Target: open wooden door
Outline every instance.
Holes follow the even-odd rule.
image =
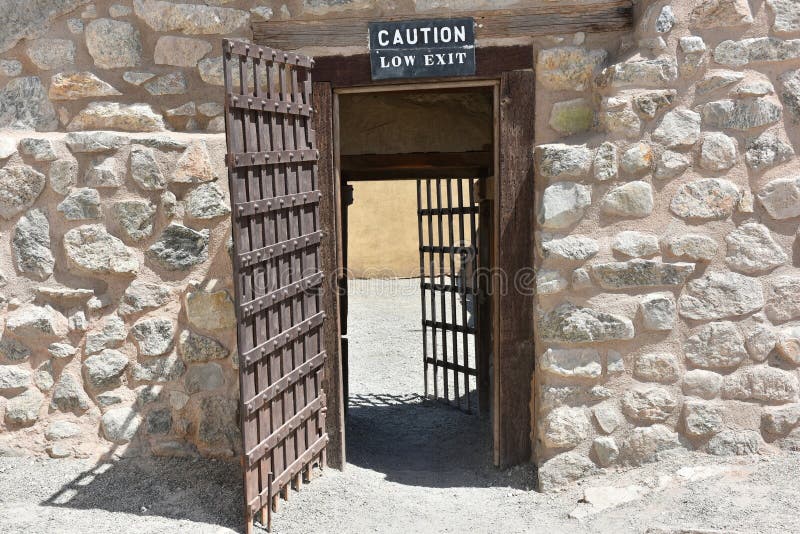
[[[323,281],[320,253],[321,240],[320,203],[322,195],[318,182],[318,154],[312,120],[311,58],[238,41],[223,41],[228,172],[232,209],[233,261],[240,381],[240,411],[243,451],[242,459],[247,532],[252,532],[254,516],[261,511],[261,523],[269,528],[278,495],[287,498],[290,484],[299,489],[303,478],[310,479],[313,465],[325,466],[328,437],[326,430],[326,397],[322,385],[325,354],[322,331],[324,314],[321,292]]]

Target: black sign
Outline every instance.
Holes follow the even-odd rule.
[[[369,24],[369,42],[373,80],[396,78],[410,78],[470,76],[475,74],[474,20],[470,18],[421,20],[393,22],[374,22]]]

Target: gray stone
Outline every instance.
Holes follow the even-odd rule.
[[[50,248],[51,244],[49,232],[51,227],[43,210],[34,209],[22,216],[15,226],[12,241],[12,249],[17,269],[21,272],[39,280],[45,280],[53,274],[55,260]]]
[[[125,200],[114,203],[111,210],[112,216],[126,238],[132,241],[137,242],[152,236],[156,212],[156,206],[147,201],[141,200]]]
[[[208,391],[220,388],[225,384],[223,369],[219,364],[215,363],[202,364],[189,366],[184,379],[184,383],[186,392],[191,395],[203,391]]]
[[[102,407],[106,407],[121,404],[123,400],[119,394],[115,392],[104,392],[96,395],[95,398],[98,404]]]
[[[101,426],[104,437],[108,440],[114,443],[121,444],[128,443],[136,434],[142,421],[141,417],[133,408],[127,407],[115,408],[108,411],[102,416],[101,422]]]
[[[701,168],[712,171],[721,171],[728,170],[736,164],[737,154],[737,147],[736,140],[726,135],[719,132],[708,132],[703,135],[701,143],[699,163]]]
[[[68,439],[74,437],[80,436],[80,427],[76,424],[69,421],[57,420],[58,421],[53,421],[49,424],[45,433],[46,439],[53,441]]]
[[[654,175],[657,180],[665,180],[674,178],[683,174],[691,164],[690,156],[669,150],[664,150],[656,162],[655,171]]]
[[[161,284],[144,282],[139,280],[134,280],[125,291],[122,297],[118,311],[119,315],[126,316],[136,314],[146,311],[150,311],[166,304],[172,300],[170,287]]]
[[[133,275],[137,273],[139,268],[139,261],[133,249],[126,247],[122,241],[108,233],[103,225],[86,225],[69,230],[64,236],[64,249],[69,265],[81,272],[92,274],[106,274]]]
[[[52,141],[48,139],[36,138],[22,138],[19,143],[19,151],[23,154],[30,156],[37,162],[48,162],[57,159],[57,156]]]
[[[774,435],[786,435],[794,428],[800,425],[800,404],[792,404],[778,407],[767,407],[762,414],[762,425],[765,431]]]
[[[51,163],[48,174],[49,183],[52,190],[61,195],[67,195],[73,187],[77,185],[79,169],[78,163],[76,159],[71,157],[60,159]]]
[[[215,339],[197,334],[189,330],[185,330],[179,335],[178,348],[180,353],[185,361],[190,362],[207,362],[212,360],[225,359],[231,352]]]
[[[593,168],[594,178],[599,181],[606,181],[616,179],[618,175],[617,148],[613,143],[605,142],[597,149],[593,163]]]
[[[212,181],[216,178],[206,144],[202,141],[195,141],[188,146],[177,162],[175,170],[170,180],[172,183],[187,184],[206,182]]]
[[[726,236],[727,249],[726,262],[732,269],[751,275],[766,273],[787,262],[789,258],[785,251],[774,241],[768,228],[760,223],[749,222],[741,225]]]
[[[755,128],[760,128],[780,121],[782,116],[782,110],[779,104],[768,98],[761,97],[756,99],[725,100],[710,102],[701,107],[701,113],[704,126],[708,128],[730,129],[743,131]]]
[[[9,137],[2,137],[0,140],[0,159],[4,160],[18,153],[17,146],[17,141]]]
[[[28,360],[31,354],[30,349],[20,342],[14,339],[3,337],[0,341],[0,355],[5,361],[13,363],[19,363]]]
[[[34,340],[38,342],[54,340],[65,337],[68,333],[68,326],[66,318],[59,312],[48,305],[40,306],[33,304],[26,304],[6,314],[6,331],[11,333],[18,338]]]
[[[167,117],[194,117],[197,112],[196,105],[192,100],[176,108],[169,109],[164,112]]]
[[[718,63],[730,67],[741,67],[753,63],[769,63],[800,58],[800,39],[788,40],[782,40],[771,37],[756,37],[737,41],[727,40],[720,43],[714,50],[714,60]]]
[[[116,102],[92,102],[75,116],[67,126],[67,131],[94,130],[100,130],[104,129],[133,132],[152,132],[165,130],[163,117],[146,104],[123,104]]]
[[[5,413],[5,421],[7,425],[22,426],[29,426],[34,424],[39,418],[39,412],[44,401],[44,397],[37,389],[29,389],[13,397],[6,402]]]
[[[542,340],[548,342],[557,342],[590,343],[614,340],[632,339],[634,335],[633,323],[625,317],[602,312],[589,308],[580,308],[569,303],[565,303],[546,312],[539,321],[539,334]]]
[[[234,303],[226,290],[213,292],[197,291],[188,293],[185,298],[185,304],[186,317],[191,325],[201,330],[222,330],[233,327],[236,323],[236,317],[234,309]]]
[[[549,348],[543,355],[540,362],[540,368],[545,372],[552,375],[568,378],[574,378],[595,379],[600,377],[602,373],[602,365],[600,355],[596,349],[569,349]]]
[[[640,301],[639,308],[642,318],[642,325],[645,330],[656,331],[668,331],[674,328],[676,320],[676,303],[674,297],[671,293],[663,292],[665,293],[655,293],[643,296]]]
[[[0,129],[6,128],[17,129],[30,129],[38,131],[52,131],[58,129],[58,121],[54,107],[47,96],[47,92],[39,77],[23,77],[11,79],[0,93]]]
[[[680,367],[677,359],[673,354],[665,353],[646,353],[636,357],[634,365],[634,377],[638,380],[648,382],[655,382],[669,384],[676,382],[680,375]]]
[[[568,284],[566,280],[562,276],[559,270],[539,269],[536,273],[536,290],[539,295],[554,294],[560,292],[567,288]]]
[[[595,239],[580,235],[571,235],[563,237],[559,237],[548,234],[542,234],[541,239],[541,249],[543,258],[549,258],[576,261],[584,261],[591,258],[597,254],[599,250],[599,244]]]
[[[593,407],[592,411],[598,426],[602,432],[609,434],[613,433],[619,426],[622,422],[622,416],[614,406],[610,403],[602,403]]]
[[[228,201],[223,193],[216,183],[206,183],[199,186],[193,190],[185,197],[184,202],[187,216],[197,219],[212,219],[230,214],[230,209]]]
[[[611,246],[613,251],[632,257],[646,257],[656,255],[660,250],[657,236],[653,234],[635,231],[622,231],[615,236]]]
[[[607,436],[601,436],[594,439],[592,449],[599,465],[602,467],[607,467],[615,463],[619,456],[619,449],[613,437]]]
[[[136,341],[141,356],[158,356],[166,353],[172,349],[175,335],[175,326],[172,320],[155,316],[154,318],[144,318],[137,321],[133,326],[131,330],[131,334]]]
[[[144,84],[144,88],[152,95],[156,96],[171,95],[179,95],[188,93],[188,81],[183,73],[179,71],[158,77]]]
[[[85,30],[84,23],[81,19],[73,18],[69,18],[71,19],[67,19],[66,25],[71,34],[76,35],[82,34]]]
[[[85,332],[88,327],[88,322],[86,318],[84,310],[78,310],[68,317],[71,332]]]
[[[774,87],[767,77],[748,80],[742,83],[729,93],[735,97],[740,98],[756,96],[765,96],[774,93]]]
[[[4,60],[0,60],[0,75],[8,77],[16,77],[21,75],[23,71],[22,65],[20,61],[16,60]]]
[[[631,217],[638,218],[645,217],[652,212],[654,202],[652,188],[649,183],[641,181],[634,181],[612,188],[605,196],[602,201],[601,209],[604,214],[625,217]]]
[[[58,211],[62,212],[66,220],[73,221],[98,219],[102,217],[101,199],[99,193],[96,189],[88,188],[79,188],[71,191],[67,196],[57,207]]]
[[[104,69],[131,67],[137,66],[141,62],[142,44],[139,31],[130,23],[108,19],[98,19],[86,24],[85,35],[87,48],[97,66]]]
[[[185,364],[177,355],[173,354],[168,356],[149,359],[146,361],[135,363],[132,372],[132,376],[135,381],[144,382],[156,382],[160,383],[174,381],[181,377],[185,370]]]
[[[45,183],[45,176],[26,165],[8,165],[0,170],[0,217],[8,220],[32,206],[44,189]]]
[[[699,234],[682,234],[673,236],[666,240],[666,244],[671,254],[681,257],[685,257],[694,261],[711,261],[718,251],[718,244],[713,238]]]
[[[649,173],[652,168],[653,162],[653,151],[649,144],[639,142],[633,145],[626,150],[622,155],[620,162],[620,168],[626,175],[631,176],[640,177],[645,174]]]
[[[739,324],[745,339],[745,345],[749,355],[752,360],[758,362],[764,362],[775,347],[777,340],[777,335],[768,320],[761,314],[756,314],[746,321]]]
[[[724,70],[713,70],[706,73],[703,79],[696,84],[695,90],[697,95],[704,95],[717,90],[728,87],[744,79],[745,75],[739,72]]]
[[[0,16],[0,52],[4,52],[13,48],[22,38],[34,38],[49,30],[51,25],[57,18],[70,12],[82,5],[88,4],[90,0],[46,0],[48,1],[24,2],[13,5],[13,9],[5,9]]]
[[[781,163],[788,161],[793,157],[795,153],[792,147],[782,139],[775,132],[765,132],[757,137],[748,139],[746,148],[745,159],[748,166],[755,171],[759,172],[764,171]]]
[[[102,327],[98,330],[88,333],[86,337],[85,352],[87,355],[97,353],[108,348],[119,348],[123,344],[127,337],[128,333],[124,321],[115,315],[110,315],[105,318],[102,323]]]
[[[650,423],[663,422],[670,417],[677,406],[677,402],[674,396],[667,390],[661,387],[653,386],[638,385],[624,391],[622,399],[622,405],[623,413],[633,421],[641,423]]]
[[[147,72],[136,72],[130,71],[123,74],[123,79],[127,82],[135,86],[139,86],[155,77],[155,74]]]
[[[630,98],[618,97],[603,97],[601,100],[601,108],[599,116],[599,121],[605,131],[612,135],[617,135],[631,139],[639,139],[641,136],[642,121],[633,109],[633,106]]]
[[[773,17],[772,29],[775,34],[791,34],[800,32],[800,6],[794,0],[766,0],[766,4],[772,13]]]
[[[156,161],[154,152],[152,148],[135,145],[131,148],[130,161],[131,175],[138,185],[145,191],[154,191],[166,189],[166,181]]]
[[[47,287],[41,286],[36,289],[37,295],[44,300],[50,301],[61,307],[68,308],[83,307],[94,295],[94,291],[90,289],[76,289],[56,287]]]
[[[790,364],[795,365],[800,365],[800,326],[795,325],[782,328],[778,333],[776,343],[777,354],[784,360]]]
[[[626,464],[637,465],[657,461],[664,452],[680,448],[681,445],[678,434],[662,424],[655,424],[651,426],[634,428],[623,444],[621,458]]]
[[[655,28],[658,33],[667,33],[671,30],[675,23],[675,16],[671,6],[667,5],[663,6],[655,22]]]
[[[212,133],[225,133],[225,124],[224,117],[215,117],[208,122],[206,129],[207,132]]]
[[[723,430],[723,414],[722,407],[718,405],[700,401],[688,401],[684,403],[683,411],[684,425],[686,434],[692,437],[699,438],[706,438],[718,433]]]
[[[126,136],[104,131],[94,131],[92,132],[71,132],[66,135],[65,141],[70,150],[75,153],[96,153],[113,152],[122,147],[130,144],[130,138]]]
[[[607,361],[607,371],[608,375],[621,374],[625,372],[625,363],[623,358],[621,354],[617,351],[609,350],[606,357]]]
[[[540,176],[550,179],[577,179],[586,177],[592,164],[593,152],[584,145],[549,144],[551,145],[540,145],[535,148],[535,156],[537,164],[537,170]]]
[[[731,456],[751,454],[757,454],[763,440],[758,432],[750,430],[724,430],[712,438],[707,444],[706,449],[708,453],[717,456]]]
[[[52,358],[57,359],[67,359],[77,355],[78,349],[66,343],[53,343],[48,346],[48,352]]]
[[[760,202],[772,218],[780,220],[792,218],[800,216],[800,176],[795,176],[775,179],[769,182],[758,192],[757,196]]]
[[[98,354],[86,358],[83,363],[84,367],[84,371],[87,383],[94,389],[112,389],[121,386],[121,377],[129,363],[128,357],[118,351],[111,349],[106,349]]]
[[[555,182],[545,189],[542,197],[541,218],[542,227],[553,229],[568,227],[579,221],[583,216],[584,211],[591,203],[591,187],[573,182]]]
[[[122,94],[110,84],[100,79],[94,74],[90,72],[71,72],[69,73],[58,73],[52,77],[49,92],[48,94],[51,100],[76,100],[85,98],[115,96],[118,96]]]
[[[623,262],[596,263],[591,266],[591,272],[598,285],[606,289],[612,289],[661,286],[678,286],[684,284],[689,276],[693,273],[695,268],[695,264],[682,262],[674,263],[665,263],[655,260],[634,259]]]
[[[163,232],[156,242],[147,250],[146,255],[161,267],[170,271],[187,270],[193,266],[202,263],[208,259],[209,230],[203,230],[199,232],[192,229],[176,223],[171,223]]]
[[[238,409],[236,400],[220,397],[209,397],[202,399],[200,405],[200,415],[197,436],[200,443],[211,447],[221,447],[231,451],[236,449],[239,445],[240,439],[239,423],[236,414]]]
[[[684,345],[684,351],[687,360],[696,367],[708,369],[729,369],[737,367],[747,359],[747,353],[744,343],[744,338],[734,323],[727,321],[718,321],[709,323],[695,330],[693,335],[687,338]]]
[[[631,87],[662,87],[670,84],[676,80],[678,76],[677,62],[674,57],[665,55],[654,59],[634,59],[616,64],[606,69],[601,76],[600,81],[601,86],[609,85],[616,88]]]
[[[183,151],[190,145],[185,141],[174,137],[170,135],[152,135],[154,136],[141,137],[136,139],[137,143],[149,148],[166,151]]]
[[[723,379],[722,375],[711,371],[700,369],[695,369],[686,372],[683,377],[682,390],[685,395],[689,396],[698,397],[706,400],[715,398],[719,394]]]
[[[753,23],[753,18],[747,0],[703,0],[697,3],[691,13],[691,21],[692,25],[703,28],[709,28],[732,27],[749,24]]]
[[[550,115],[549,126],[554,130],[563,135],[572,135],[577,133],[586,132],[592,128],[594,121],[594,111],[591,102],[585,98],[578,98],[565,101],[557,102],[552,106]]]
[[[221,56],[215,57],[203,59],[198,62],[198,69],[201,79],[205,82],[211,85],[221,86],[224,85],[224,70],[222,57]]]
[[[794,123],[800,122],[800,70],[785,72],[780,78],[782,85],[782,89],[781,96],[784,104],[792,117]]]
[[[34,372],[33,381],[37,388],[44,392],[49,392],[55,384],[53,374],[52,364],[49,360],[42,363]]]
[[[540,424],[540,435],[544,446],[558,449],[573,448],[589,437],[591,426],[584,407],[572,407],[562,406],[549,412]]]
[[[693,219],[723,219],[731,216],[738,203],[740,196],[739,189],[729,180],[718,178],[708,178],[691,181],[681,186],[670,203],[670,209],[674,214],[684,218]]]
[[[172,416],[170,410],[166,409],[157,409],[148,413],[146,419],[146,425],[147,433],[151,435],[161,435],[168,434],[172,427]]]
[[[633,95],[632,102],[635,110],[643,117],[649,119],[654,119],[658,113],[665,109],[672,107],[676,100],[677,94],[677,90],[655,90]]]
[[[579,47],[561,47],[549,49],[543,49],[538,52],[537,63],[537,82],[541,83],[545,88],[553,90],[584,91],[591,88],[593,79],[607,58],[607,52],[603,50],[589,50]]]
[[[747,401],[756,401],[774,403],[782,403],[793,402],[797,400],[798,384],[796,373],[782,370],[777,368],[760,365],[743,368],[725,377],[723,381],[722,392],[723,398]]]
[[[793,319],[800,318],[800,277],[788,275],[772,278],[768,283],[767,290],[768,297],[765,311],[768,318],[774,322],[784,322]]]
[[[155,46],[154,57],[155,64],[162,65],[169,65],[183,67],[196,67],[199,60],[212,51],[212,46],[209,42],[199,39],[174,36],[160,36]]]
[[[30,371],[21,368],[14,365],[0,365],[0,391],[4,394],[10,391],[28,388],[31,382],[31,375]]]
[[[540,491],[545,492],[550,492],[558,488],[576,480],[589,476],[597,472],[597,468],[593,462],[583,454],[572,452],[568,452],[558,455],[548,460],[541,465],[538,472],[538,482]]]
[[[217,102],[209,102],[198,105],[197,108],[198,112],[202,115],[208,117],[215,117],[221,115],[224,111],[224,106]]]
[[[679,45],[683,54],[696,54],[705,52],[707,48],[702,38],[698,36],[687,36],[679,38]]]
[[[66,412],[82,412],[87,410],[90,406],[90,401],[83,388],[79,380],[74,376],[66,372],[62,372],[61,377],[54,387],[51,402],[51,407],[54,411],[57,409]]]
[[[174,390],[169,392],[169,403],[172,408],[176,410],[182,410],[188,403],[190,399],[190,396],[183,392]]]
[[[249,19],[249,13],[241,10],[203,5],[185,4],[156,0],[134,0],[134,10],[137,16],[143,20],[152,29],[159,32],[176,32],[186,34],[218,34],[225,35],[233,33],[247,23]]]
[[[701,116],[696,112],[683,108],[678,108],[665,114],[661,122],[652,135],[653,140],[669,148],[684,147],[689,147],[698,141],[700,135],[701,125]]]
[[[142,386],[136,389],[136,400],[139,407],[165,400],[166,395],[164,393],[164,386],[160,385],[148,385],[146,386]]]
[[[132,9],[130,7],[118,4],[115,4],[109,7],[109,15],[115,18],[123,17],[128,15],[132,13]]]
[[[106,158],[94,160],[87,172],[85,178],[86,184],[91,187],[102,188],[117,188],[123,185],[125,176],[120,170],[118,163],[114,157],[106,157]]]

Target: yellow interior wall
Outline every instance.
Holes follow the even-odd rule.
[[[416,193],[416,180],[402,180],[398,181],[364,182],[352,182],[354,203],[350,206],[348,214],[348,267],[353,277],[360,278],[379,278],[410,277],[419,275],[418,231]]]

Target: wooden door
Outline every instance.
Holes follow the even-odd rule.
[[[322,239],[318,174],[318,154],[312,122],[311,73],[314,59],[243,42],[227,40],[223,41],[228,174],[232,208],[233,262],[240,383],[240,416],[242,433],[245,512],[248,533],[253,528],[253,519],[260,511],[262,523],[269,527],[278,495],[288,498],[290,484],[299,489],[303,478],[310,479],[312,466],[324,466],[328,436],[326,429],[326,397],[322,385],[325,354],[322,331],[324,314],[321,292],[323,281],[320,253]]]

